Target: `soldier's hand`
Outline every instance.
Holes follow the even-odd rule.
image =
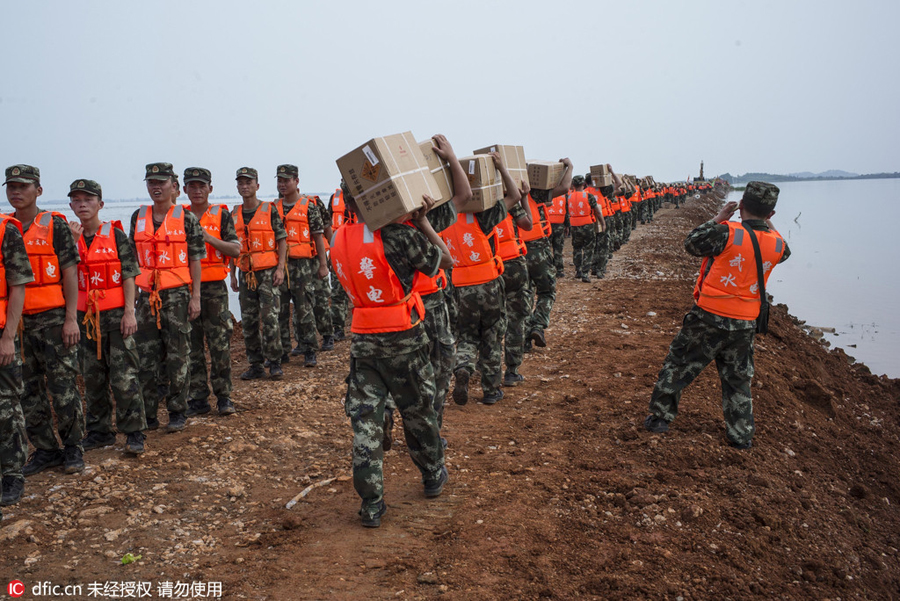
[[[133,335],[137,329],[137,325],[134,311],[126,311],[121,321],[120,329],[123,339]]]
[[[328,276],[329,272],[329,270],[327,266],[327,264],[324,264],[320,263],[317,273],[319,279],[324,279]]]
[[[568,158],[563,158],[558,161],[562,163],[568,168],[572,167],[572,163],[570,159]]]
[[[200,315],[201,311],[201,307],[200,298],[192,295],[191,299],[189,303],[189,320],[194,320]]]
[[[273,275],[273,287],[277,288],[284,282],[285,278],[284,269],[277,269],[277,267]]]
[[[455,157],[455,152],[445,136],[441,134],[437,134],[432,137],[434,144],[434,151],[437,156],[444,160],[448,161]]]
[[[65,347],[69,348],[78,343],[80,336],[80,331],[76,320],[72,319],[72,320],[67,319],[64,323],[62,330],[62,336]]]
[[[495,165],[498,169],[502,168],[504,164],[501,155],[496,151],[490,153],[490,157],[491,156]]]
[[[12,363],[15,356],[15,347],[14,338],[8,338],[5,336],[0,337],[0,366],[6,366]]]
[[[237,277],[233,274],[232,274],[230,280],[231,278],[231,287],[232,291],[237,292],[239,292],[239,286]]]
[[[84,229],[81,223],[73,221],[69,221],[68,224],[73,237],[76,241],[82,236]]]
[[[723,223],[729,221],[737,209],[738,207],[738,203],[734,201],[730,201],[724,205],[714,219],[715,223]]]

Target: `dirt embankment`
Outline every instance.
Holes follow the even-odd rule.
[[[358,501],[349,478],[350,431],[342,410],[348,343],[321,355],[317,370],[288,363],[285,382],[235,383],[236,416],[192,418],[182,434],[150,433],[147,453],[139,459],[124,458],[120,446],[86,453],[89,469],[77,477],[49,471],[29,479],[24,500],[7,509],[0,533],[0,566],[6,577],[59,584],[122,581],[170,581],[222,581],[226,599],[346,599],[729,598],[887,599],[900,597],[900,505],[898,424],[900,381],[878,378],[807,336],[783,306],[774,306],[769,335],[757,339],[754,397],[758,432],[751,451],[733,451],[724,442],[718,379],[712,366],[684,393],[681,414],[669,433],[655,436],[640,429],[653,383],[669,344],[691,302],[690,293],[698,263],[681,250],[684,234],[714,213],[713,201],[693,201],[680,210],[664,209],[615,256],[606,279],[588,284],[562,279],[546,347],[526,356],[525,381],[495,406],[448,404],[445,422],[451,480],[440,499],[426,500],[400,436],[386,459],[387,515],[378,531],[358,526]],[[332,478],[289,511],[284,505],[308,485]],[[244,369],[241,343],[235,340],[235,371]],[[125,567],[118,560],[128,551],[143,558]]]

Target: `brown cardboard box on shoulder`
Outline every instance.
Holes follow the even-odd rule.
[[[472,152],[475,155],[481,155],[488,154],[492,152],[498,152],[503,160],[511,177],[519,188],[522,182],[528,180],[527,164],[523,146],[501,145],[492,145]]]
[[[527,166],[527,171],[531,188],[545,190],[551,190],[557,186],[565,173],[566,168],[563,163],[556,161],[528,161]]]
[[[440,197],[434,196],[435,206],[439,206],[451,200],[454,194],[454,189],[452,177],[447,161],[440,158],[434,151],[434,145],[432,139],[431,138],[418,142],[419,147],[422,152],[429,170],[436,180],[439,191]]]
[[[496,168],[491,155],[476,155],[468,157],[461,157],[459,161],[469,181],[472,191],[472,199],[462,207],[459,208],[460,212],[469,213],[481,212],[494,206],[496,202],[504,198],[502,181],[499,172]]]
[[[423,195],[434,197],[441,194],[436,180],[430,171],[423,154],[410,131],[399,134],[372,139],[335,161],[343,178],[353,194],[362,219],[370,229],[374,231],[423,206]]]
[[[612,176],[606,164],[591,166],[590,168],[591,176],[594,186],[597,187],[609,186],[613,184]]]

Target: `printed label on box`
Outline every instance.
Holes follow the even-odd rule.
[[[377,157],[373,151],[372,151],[368,145],[365,145],[362,150],[371,164],[371,166],[376,166],[379,162]]]

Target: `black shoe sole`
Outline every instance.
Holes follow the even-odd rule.
[[[470,376],[466,370],[459,370],[454,374],[455,378],[455,383],[453,391],[453,400],[458,405],[465,405],[468,401],[468,388]]]

